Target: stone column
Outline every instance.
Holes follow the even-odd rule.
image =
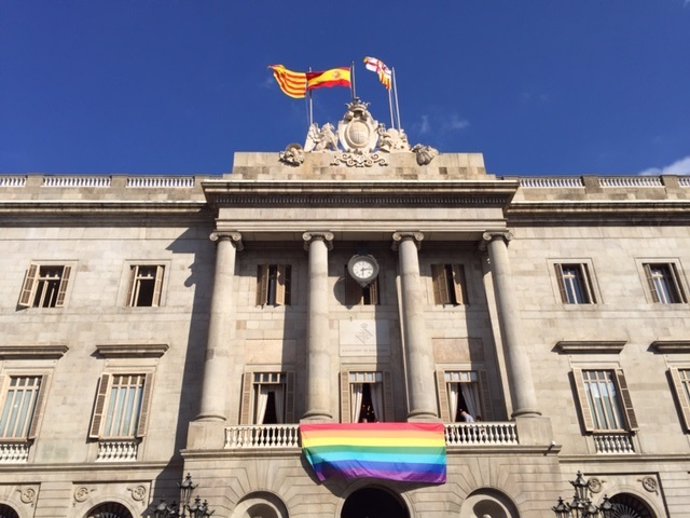
[[[204,421],[226,421],[226,391],[229,368],[230,341],[233,334],[234,318],[233,309],[233,284],[235,265],[236,251],[243,249],[240,233],[216,231],[211,234],[210,239],[217,243],[215,272],[211,305],[207,345],[205,359],[200,413],[195,420]]]
[[[537,410],[536,396],[530,363],[522,337],[520,314],[515,294],[511,275],[507,244],[513,236],[507,231],[497,231],[483,233],[483,243],[488,249],[491,266],[497,310],[502,339],[507,362],[509,382],[513,399],[513,417],[535,417],[541,415]]]
[[[394,248],[398,248],[399,260],[399,270],[401,286],[402,321],[404,340],[409,407],[407,421],[420,421],[437,420],[436,392],[434,380],[434,364],[433,351],[427,335],[424,314],[424,299],[420,284],[420,273],[418,255],[418,249],[423,238],[422,232],[397,232],[393,234]]]
[[[333,234],[329,232],[304,232],[303,237],[309,256],[308,260],[309,270],[307,341],[307,359],[306,378],[307,382],[306,399],[306,411],[302,419],[309,421],[332,421],[333,417],[331,413],[331,388],[334,384],[334,380],[331,374],[331,359],[330,344],[328,268],[328,252],[332,247]]]

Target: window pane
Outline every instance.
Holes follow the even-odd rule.
[[[0,437],[5,438],[20,438],[27,437],[30,424],[34,414],[37,397],[41,382],[41,376],[30,376],[26,377],[12,377],[10,381],[10,386],[7,392],[4,405],[0,419]]]
[[[613,377],[613,371],[583,371],[583,378],[596,430],[619,430],[623,428],[623,424],[620,397],[619,397]]]

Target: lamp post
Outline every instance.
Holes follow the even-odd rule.
[[[589,497],[589,481],[585,479],[581,472],[578,470],[576,479],[570,482],[574,489],[574,496],[572,502],[564,502],[563,498],[559,497],[557,505],[552,508],[557,518],[613,518],[612,512],[614,508],[606,494],[600,506],[594,505]]]
[[[194,484],[190,473],[188,473],[181,484],[177,484],[180,490],[180,503],[179,508],[174,501],[172,505],[168,505],[163,498],[153,512],[153,518],[208,518],[216,511],[210,511],[206,499],[202,502],[200,496],[196,496],[193,503],[189,504],[193,491],[199,486]]]

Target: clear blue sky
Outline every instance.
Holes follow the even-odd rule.
[[[376,118],[388,124],[387,95],[374,76],[360,64],[365,55],[377,56],[396,69],[402,122],[412,143],[427,143],[444,152],[483,152],[489,170],[498,175],[637,174],[647,170],[690,173],[690,0],[464,0],[422,1],[151,0],[0,0],[0,172],[193,174],[229,172],[234,151],[282,151],[290,142],[303,142],[307,124],[305,103],[282,95],[266,66],[280,62],[292,70],[324,69],[356,63],[357,90]],[[318,123],[339,121],[350,93],[343,88],[315,92],[315,113]]]

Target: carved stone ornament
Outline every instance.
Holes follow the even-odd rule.
[[[347,105],[348,110],[338,125],[338,136],[341,146],[346,152],[365,153],[369,153],[375,150],[380,135],[377,131],[378,125],[371,115],[368,110],[368,103],[364,103],[357,98]]]
[[[658,493],[658,482],[656,478],[652,476],[644,476],[640,481],[644,489],[649,492]]]
[[[293,166],[297,166],[301,165],[304,161],[305,157],[304,150],[301,145],[296,143],[293,143],[288,145],[284,151],[280,153],[279,157],[280,161]]]
[[[340,153],[336,153],[330,165],[344,165],[350,167],[370,167],[374,165],[388,165],[387,159],[383,156],[376,153],[368,154],[342,152]]]
[[[29,504],[33,505],[35,501],[37,493],[35,489],[30,487],[22,488],[16,490],[20,493],[20,498],[21,502],[25,504]]]
[[[602,491],[603,486],[603,482],[599,479],[595,477],[591,477],[593,478],[590,478],[588,483],[590,491],[593,493],[598,493]]]
[[[130,491],[132,499],[137,502],[143,501],[146,496],[147,490],[145,486],[141,485],[138,485],[133,487],[128,487],[127,490]]]
[[[396,129],[394,128],[386,129],[384,124],[379,124],[377,130],[379,137],[378,146],[380,151],[390,153],[390,152],[411,151],[408,139],[403,129]]]
[[[89,494],[96,489],[90,489],[84,486],[80,486],[75,489],[73,497],[76,503],[83,503],[89,498]]]
[[[416,160],[418,165],[422,166],[427,165],[439,154],[438,150],[432,147],[427,145],[417,144],[411,149],[416,155]]]

